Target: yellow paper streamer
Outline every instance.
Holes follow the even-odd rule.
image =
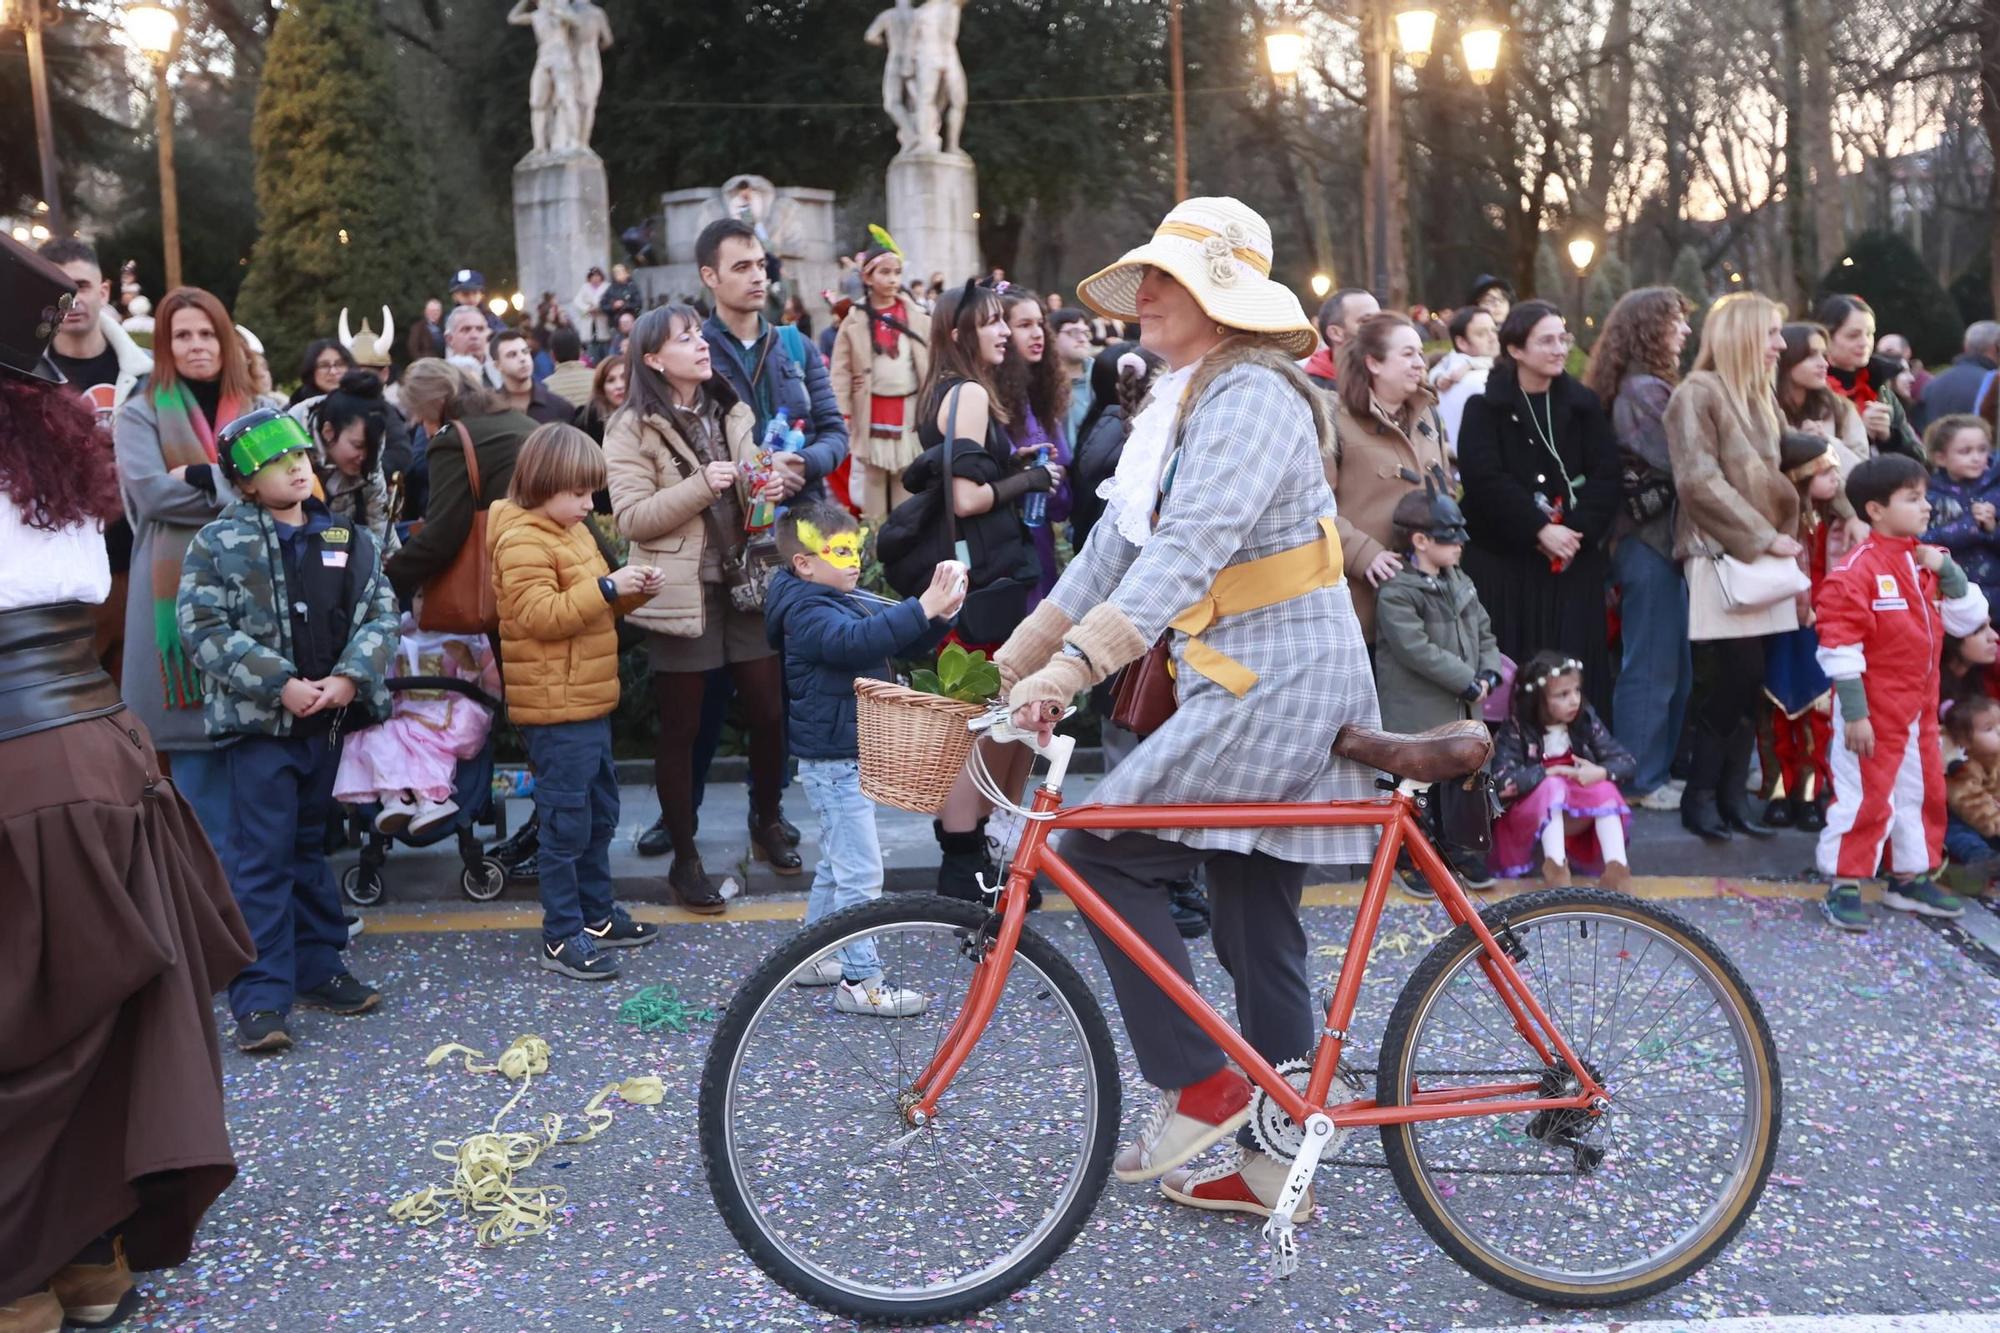
[[[388,1210],[391,1219],[424,1227],[447,1217],[455,1205],[464,1219],[475,1224],[475,1236],[480,1245],[509,1244],[547,1232],[567,1196],[562,1186],[519,1185],[516,1178],[534,1164],[550,1146],[587,1143],[609,1128],[614,1114],[604,1103],[614,1095],[631,1105],[657,1105],[664,1100],[663,1080],[649,1074],[606,1085],[583,1108],[584,1129],[566,1138],[563,1134],[564,1116],[542,1115],[538,1132],[500,1132],[500,1124],[527,1092],[534,1076],[547,1073],[551,1051],[547,1042],[534,1035],[517,1036],[496,1061],[485,1063],[485,1053],[454,1042],[438,1046],[425,1058],[425,1066],[434,1068],[455,1055],[462,1055],[465,1072],[476,1075],[497,1074],[520,1085],[494,1118],[488,1131],[458,1141],[442,1140],[433,1145],[431,1155],[454,1166],[450,1184],[425,1188],[396,1201]]]

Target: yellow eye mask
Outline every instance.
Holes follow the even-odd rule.
[[[811,522],[800,522],[796,528],[800,544],[834,568],[842,570],[859,569],[866,530],[843,532],[827,537]]]

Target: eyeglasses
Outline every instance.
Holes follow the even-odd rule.
[[[1570,334],[1566,332],[1556,335],[1543,335],[1529,340],[1529,346],[1537,350],[1566,352],[1575,344],[1575,338]]]
[[[346,362],[336,359],[322,360],[315,363],[315,370],[322,371],[342,370],[346,368]]]

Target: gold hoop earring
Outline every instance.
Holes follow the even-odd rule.
[[[1213,328],[1218,337],[1227,336],[1227,331],[1224,326],[1217,324]]]

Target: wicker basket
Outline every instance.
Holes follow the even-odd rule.
[[[915,813],[932,813],[940,809],[962,770],[974,740],[966,724],[985,710],[981,705],[965,703],[874,679],[857,679],[855,683],[861,788],[869,799]]]

